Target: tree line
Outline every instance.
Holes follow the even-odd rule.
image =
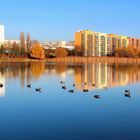
[[[27,42],[26,44],[22,42],[23,43],[18,43],[14,42],[13,44],[5,45],[1,45],[0,50],[0,57],[7,56],[5,57],[14,58],[28,58],[41,59],[50,58],[59,57],[76,56],[82,56],[82,52],[74,50],[68,50],[64,48],[59,47],[55,49],[44,49],[41,44],[37,41]],[[140,57],[140,50],[132,47],[130,46],[126,47],[128,48],[120,47],[121,48],[116,48],[115,53],[114,53],[111,55],[108,56],[125,57],[136,58]]]

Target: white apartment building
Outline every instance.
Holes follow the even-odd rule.
[[[4,32],[4,25],[0,25],[0,44],[4,42],[5,38],[4,35],[5,37]]]
[[[109,34],[103,33],[97,33],[99,32],[95,33],[96,35],[95,34],[96,45],[95,43],[96,56],[105,56],[110,53],[110,46],[111,48],[110,43],[110,39],[108,35]]]

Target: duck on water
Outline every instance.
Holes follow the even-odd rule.
[[[4,87],[4,86],[1,82],[0,84],[0,88]]]
[[[124,95],[125,97],[129,97],[130,99],[131,95],[131,90],[125,90],[125,94]]]
[[[36,92],[41,92],[41,88],[36,88]]]

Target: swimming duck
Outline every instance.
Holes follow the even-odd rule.
[[[89,92],[89,90],[87,89],[83,89],[83,92]]]
[[[31,84],[29,84],[28,83],[27,88],[31,88]]]
[[[74,93],[74,90],[69,90],[69,93]]]
[[[95,95],[94,98],[99,99],[102,97],[99,95]]]
[[[41,88],[36,88],[36,92],[41,92]]]
[[[123,96],[128,97],[130,98],[131,96],[131,94],[129,93],[127,93]]]
[[[60,82],[61,84],[65,84],[65,82],[63,81]]]
[[[66,86],[62,86],[62,89],[66,90]]]
[[[4,86],[1,82],[0,87],[0,88],[4,87]]]
[[[125,93],[131,93],[131,90],[125,90]]]

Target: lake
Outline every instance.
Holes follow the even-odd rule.
[[[0,140],[21,140],[21,139],[25,140],[29,139],[36,140],[44,139],[45,140],[114,140],[125,139],[129,140],[136,139],[140,139],[140,86],[140,65],[125,64],[89,63],[74,63],[76,64],[68,63],[53,63],[34,62],[30,63],[0,63],[0,81],[4,86],[0,88]],[[131,90],[129,96],[124,90]],[[85,88],[89,92],[82,92]]]

